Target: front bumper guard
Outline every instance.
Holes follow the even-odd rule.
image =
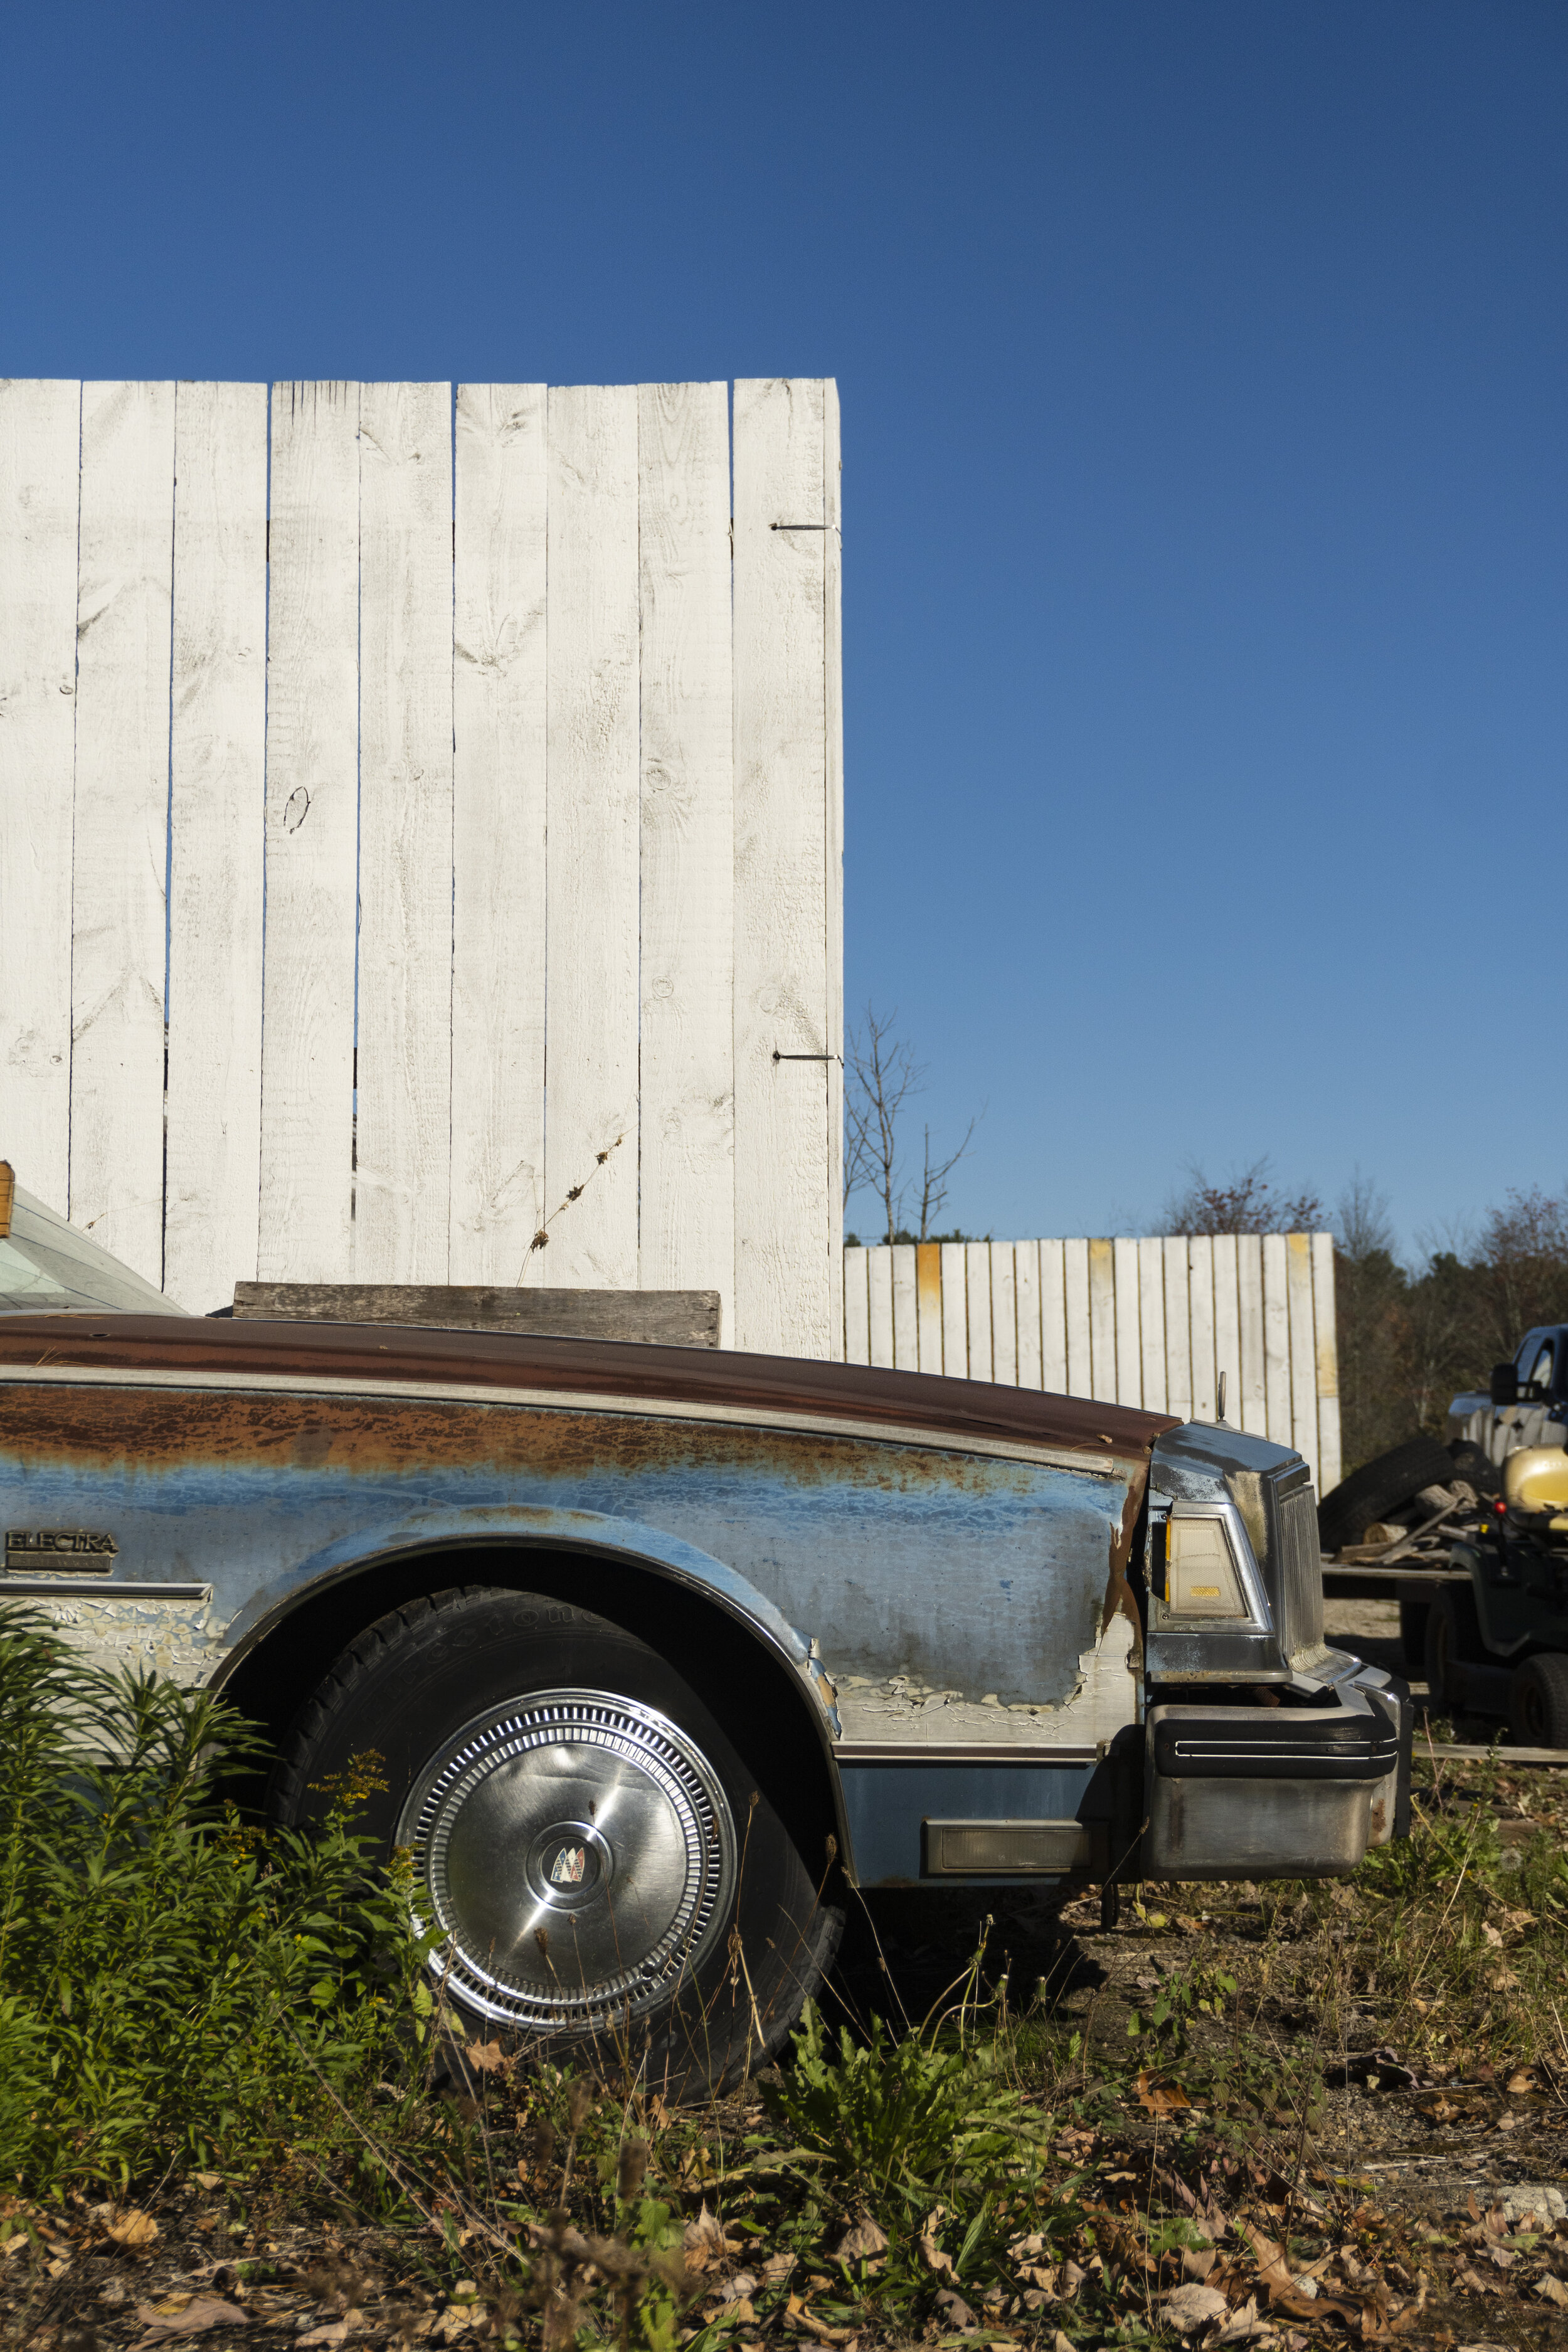
[[[1329,1684],[1302,1677],[1290,1692],[1304,1703],[1274,1707],[1175,1703],[1151,1707],[1146,1728],[1145,1829],[1139,1864],[1144,1876],[1179,1879],[1231,1879],[1342,1875],[1356,1868],[1370,1847],[1407,1832],[1412,1709],[1405,1685],[1373,1668],[1363,1667]]]

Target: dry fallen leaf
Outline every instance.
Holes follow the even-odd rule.
[[[110,2240],[131,2251],[138,2251],[151,2244],[159,2235],[159,2224],[151,2215],[138,2209],[130,2208],[116,2219],[106,2223],[106,2233]]]
[[[1190,2282],[1168,2293],[1161,2301],[1161,2317],[1183,2336],[1190,2336],[1228,2316],[1229,2308],[1226,2296],[1216,2289],[1198,2282]]]
[[[466,2048],[464,2054],[467,2063],[479,2072],[486,2073],[499,2069],[503,2064],[503,2055],[499,2041],[493,2040],[484,2043],[472,2043]]]
[[[876,2222],[868,2217],[862,2216],[847,2231],[835,2251],[835,2259],[840,2262],[868,2258],[885,2252],[889,2242],[888,2238]]]
[[[1178,2084],[1152,2078],[1145,2071],[1140,2073],[1135,2086],[1140,2104],[1150,2113],[1157,2115],[1178,2112],[1189,2108],[1191,2102],[1185,2091]]]
[[[927,2268],[935,2274],[952,2273],[953,2270],[952,2260],[937,2243],[930,2234],[922,2234],[919,2242],[919,2250]]]
[[[174,2313],[162,2307],[140,2305],[135,2315],[147,2330],[139,2342],[148,2347],[168,2341],[195,2336],[215,2330],[251,2325],[252,2315],[219,2297],[195,2296],[183,2300],[183,2308]]]

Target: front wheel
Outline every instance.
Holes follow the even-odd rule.
[[[1526,1659],[1515,1673],[1510,1688],[1510,1727],[1521,1745],[1568,1749],[1568,1655],[1544,1652]]]
[[[274,1779],[274,1811],[287,1823],[320,1816],[323,1786],[367,1750],[382,1759],[365,1827],[386,1854],[402,1846],[412,1854],[416,1908],[442,1938],[432,1967],[448,2001],[482,2031],[533,2040],[552,2056],[583,2055],[600,2071],[637,2074],[667,2093],[712,2090],[773,2053],[833,1958],[842,1916],[822,1906],[802,1856],[709,1710],[659,1654],[603,1618],[539,1595],[469,1588],[412,1603],[373,1624],[342,1656],[297,1721]]]

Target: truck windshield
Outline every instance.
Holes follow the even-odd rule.
[[[16,1187],[8,1235],[0,1241],[0,1312],[109,1311],[180,1315],[185,1311],[40,1202]]]

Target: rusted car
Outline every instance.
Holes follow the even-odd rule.
[[[1123,1880],[1342,1874],[1397,1830],[1408,1777],[1408,1705],[1392,1678],[1324,1645],[1312,1490],[1300,1456],[1233,1429],[965,1381],[719,1351],[447,1330],[187,1318],[23,1193],[0,1253],[0,1459],[7,1591],[43,1605],[88,1655],[219,1688],[273,1737],[275,1816],[300,1822],[357,1756],[381,1758],[369,1825],[384,1848],[405,1847],[448,1999],[485,2028],[573,2042],[607,2035],[658,2073],[715,2082],[777,2046],[829,1963],[853,1890],[1033,1887],[1060,1894]]]

